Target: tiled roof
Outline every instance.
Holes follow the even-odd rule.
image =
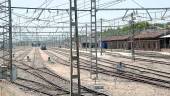
[[[134,38],[137,39],[148,39],[159,38],[161,36],[165,35],[170,34],[170,31],[166,30],[156,30],[158,31],[152,30],[145,30],[147,31],[143,31],[137,34],[135,34]],[[130,37],[130,35],[123,35],[121,36],[113,36],[104,38],[103,41],[114,41],[118,40],[119,41],[124,40],[128,40]]]
[[[129,35],[123,35],[121,36],[113,36],[104,38],[103,41],[110,41],[119,40],[119,41],[123,40],[127,40],[129,37]]]
[[[159,38],[159,37],[169,33],[168,31],[162,31],[164,30],[157,32],[159,31],[152,31],[148,32],[150,31],[142,32],[139,34],[135,35],[135,37],[133,38],[138,39],[148,39]]]

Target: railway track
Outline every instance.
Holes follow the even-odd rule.
[[[122,62],[121,63],[122,63],[126,66],[123,67],[130,69],[138,71],[141,73],[149,73],[164,77],[169,78],[170,74],[169,72],[166,72],[153,69],[149,68],[141,67],[142,66],[133,65]],[[111,64],[111,65],[115,65],[120,63],[120,62],[115,61],[107,59],[101,58],[99,58],[98,61]],[[80,53],[84,56],[87,57],[90,56],[86,53]],[[164,75],[168,75],[166,76],[162,76]],[[159,75],[162,74],[163,74],[163,75]],[[157,74],[158,73],[160,74]]]
[[[142,67],[134,65],[126,64],[128,63],[123,63],[121,61],[122,64],[126,65],[124,67],[127,69],[134,70],[144,74],[151,74],[155,75],[159,77],[164,77],[170,79],[170,73],[166,72],[153,69],[149,68]],[[99,58],[98,61],[102,62],[107,63],[114,66],[115,65],[120,63],[120,62],[117,62],[112,60],[101,58]],[[88,58],[89,54],[81,52],[81,56],[82,55]]]
[[[149,57],[161,59],[161,58],[165,59],[169,59],[169,55],[159,53],[152,51],[145,51],[135,50],[135,54],[141,56]],[[117,52],[131,53],[131,50],[113,50],[115,51],[111,50],[114,52],[114,51]],[[107,52],[105,51],[109,52],[110,50],[105,49],[102,51]]]
[[[31,50],[31,48],[26,49],[22,50],[23,52],[22,53],[17,55],[18,56],[13,57],[13,60],[18,61],[16,60],[22,61],[20,60],[24,60],[24,59],[28,54]]]
[[[99,63],[98,65],[100,70],[100,73],[108,75],[113,74],[115,75],[113,76],[115,76],[127,79],[134,80],[132,81],[137,81],[145,83],[154,85],[163,87],[168,88],[170,88],[170,81],[166,80],[162,80],[162,79],[155,78],[148,76],[143,75],[128,71],[123,71],[124,74],[121,74],[121,75],[117,73],[116,72],[116,68],[110,66],[106,66]],[[90,70],[90,64],[89,66],[84,66],[89,64],[87,63],[90,61],[86,60],[83,60],[82,57],[80,61],[81,63],[82,64],[82,63],[85,65],[82,65],[81,66],[82,69],[82,66],[83,66],[83,69]],[[151,73],[155,75],[161,76],[168,79],[170,78],[169,76],[159,75],[161,74]],[[55,61],[59,60],[63,60],[65,62],[69,63],[69,62],[65,60],[60,57],[56,57],[59,58]],[[63,53],[67,51],[62,51],[62,53],[57,53],[60,54],[67,56],[69,54],[65,54]],[[52,54],[49,55],[53,57],[55,56],[52,56]],[[138,70],[140,69],[136,69],[134,70]],[[58,62],[61,63],[63,62]],[[150,73],[152,72],[147,72]],[[108,61],[107,63],[109,63]],[[87,69],[88,67],[89,69]]]
[[[167,75],[169,75],[164,77],[166,77],[170,76],[170,73],[168,72],[161,71],[149,68],[142,67],[135,65],[128,64],[123,62],[120,62],[124,64],[126,68],[138,71],[142,73],[151,73],[156,75],[155,72],[156,73],[160,73],[158,74],[157,75],[160,76],[162,75],[158,75],[160,74]],[[114,65],[121,63],[119,62],[118,62],[111,60],[102,58],[98,58],[98,61],[105,63],[107,63],[111,65],[111,68],[113,64]],[[80,55],[84,57],[89,58],[90,56],[88,53],[80,52]],[[54,50],[56,49],[50,49],[53,50],[55,52],[60,52],[58,53],[63,52],[69,52],[69,51],[61,49]],[[60,54],[64,54],[66,53],[62,53]],[[60,51],[56,51],[58,50],[59,50]]]
[[[14,82],[13,83],[20,86],[21,87],[28,89],[28,90],[37,92],[38,94],[42,94],[46,96],[54,96],[58,95],[57,96],[65,94],[69,94],[69,92],[61,88],[57,85],[54,84],[48,80],[42,75],[47,74],[51,74],[48,72],[41,71],[45,69],[44,68],[40,69],[38,68],[34,68],[39,66],[35,66],[33,67],[33,63],[37,59],[39,59],[39,56],[37,56],[37,51],[35,51],[34,55],[35,55],[32,61],[33,62],[25,62],[21,61],[28,52],[29,51],[26,51],[24,52],[18,56],[17,56],[18,58],[21,57],[20,60],[19,60],[15,62],[19,63],[19,67],[18,65],[17,67],[21,72],[26,74],[32,77],[29,77],[25,79],[25,78],[21,76],[22,77],[17,77],[17,80]],[[32,64],[28,64],[28,63],[32,63]],[[36,80],[38,81],[35,81]]]
[[[40,66],[44,63],[42,62],[39,66],[40,62],[35,62],[31,65],[33,66],[29,66],[29,64],[22,62],[17,62],[23,65],[22,67],[20,66],[18,66],[19,69],[30,75],[32,75],[36,78],[41,80],[43,82],[33,81],[35,80],[30,80],[27,78],[26,80],[22,78],[20,78],[20,81],[16,82],[15,83],[19,84],[17,85],[22,85],[22,87],[24,87],[28,89],[33,90],[39,93],[41,93],[45,95],[52,96],[60,96],[58,95],[67,96],[70,92],[70,81],[65,79],[62,77],[56,74],[43,66]],[[81,86],[82,92],[82,96],[93,96],[94,94],[98,96],[109,96],[105,94],[95,91],[83,86]],[[38,50],[34,51],[36,52],[34,58],[35,60],[39,60],[42,61],[42,59]],[[27,79],[30,83],[30,84],[34,84],[34,82],[36,86],[30,85],[30,86],[27,84],[19,82],[21,81],[25,81],[26,83]],[[45,89],[46,88],[46,90],[39,90],[39,88],[41,89],[42,87],[43,85]],[[41,85],[39,86],[37,85],[38,82]],[[48,86],[50,86],[51,87],[46,87]],[[76,88],[75,89],[76,91]]]
[[[144,58],[135,57],[135,60],[140,61],[145,61],[146,62],[159,64],[166,65],[170,65],[170,62],[161,61],[157,60],[146,59]],[[105,54],[116,57],[126,58],[127,59],[131,59],[131,57],[119,55],[115,55],[109,52],[105,52]]]
[[[139,61],[143,61],[151,63],[159,64],[166,65],[170,65],[170,62],[168,62],[156,60],[147,59],[143,58],[135,57],[135,60]],[[104,53],[107,55],[114,56],[115,57],[119,57],[129,59],[131,59],[131,57],[120,55],[122,54],[117,55],[110,52],[105,51]],[[157,56],[157,54],[153,54],[153,51],[151,56],[150,54],[152,53],[149,54],[146,54],[138,52],[137,55],[138,55],[149,57],[154,57],[155,59],[155,57],[159,59],[161,59],[159,57],[161,56]],[[163,58],[169,59],[169,56],[165,56],[161,57]],[[124,51],[126,53],[131,53],[128,51]],[[115,50],[121,52],[123,51],[118,50]],[[135,52],[135,54],[136,54],[136,53]],[[141,55],[141,54],[142,54],[143,55]]]
[[[33,79],[31,82],[32,84],[36,84],[37,86],[33,86],[29,84],[29,85],[26,84],[19,81],[17,81],[17,84],[24,85],[22,86],[29,87],[30,89],[37,90],[38,90],[38,92],[42,93],[42,92],[49,95],[50,96],[56,96],[69,94],[69,91],[66,90],[62,88],[56,84],[54,83],[50,80],[48,79],[50,78],[54,78],[55,77],[50,74],[50,73],[38,70],[38,69],[29,68],[27,69],[19,67],[17,68],[21,69],[27,73],[34,76],[34,78],[37,78],[42,80],[40,81],[36,81],[39,83],[38,86]],[[29,80],[28,78],[25,80]],[[41,69],[44,70],[46,69]],[[48,78],[46,78],[47,76]]]

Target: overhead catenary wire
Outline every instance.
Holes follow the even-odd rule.
[[[42,12],[42,11],[37,9],[37,11],[34,11],[36,12],[32,14],[36,16],[31,16],[31,18],[28,17],[27,19],[34,19],[32,21],[30,20],[26,21],[26,23],[25,24],[23,23],[25,25],[29,27],[30,25],[29,24],[37,26],[37,25],[41,26],[42,24],[46,24],[46,26],[50,26],[57,23],[59,24],[60,23],[56,21],[62,20],[60,21],[62,22],[63,21],[62,25],[63,24],[65,24],[63,23],[67,24],[68,20],[66,20],[69,16],[67,12],[69,11],[67,10],[68,11],[63,11],[61,12],[63,13],[59,12],[64,15],[61,16],[63,17],[57,18],[58,17],[54,15],[54,17],[53,19],[52,15],[53,16],[53,14],[50,14],[53,13],[57,12],[53,10],[49,14],[49,16],[42,18],[44,17],[42,17],[37,20],[34,18],[37,18],[39,12],[38,11]],[[81,15],[77,18],[80,18],[88,15],[90,13],[85,14],[87,13],[80,12]],[[107,6],[108,6],[107,3],[108,5],[107,1],[105,4],[107,4],[104,6],[103,4],[105,3],[100,3],[103,5],[100,5],[99,3],[100,8],[98,9],[102,9],[103,8],[104,10],[106,5]],[[88,3],[84,4],[82,2],[82,7],[80,7],[78,8],[82,8],[87,5],[88,5]],[[83,24],[87,23],[87,24],[91,22],[85,22],[83,23],[79,22],[79,24]],[[110,22],[114,22],[111,20],[109,22],[108,20],[108,24]],[[38,24],[37,23],[37,22],[42,22]],[[96,22],[101,22],[99,20]],[[110,2],[109,3],[114,2],[112,1]],[[142,10],[144,10],[143,7]],[[123,10],[125,9],[120,9]],[[47,11],[49,10],[44,10]],[[79,5],[81,6],[81,4]],[[64,4],[63,6],[65,6]],[[164,9],[166,9],[165,7]],[[132,10],[131,8],[130,10]],[[150,8],[149,10],[151,10]],[[22,17],[24,17],[23,15]],[[105,20],[104,22],[106,22]],[[82,13],[84,14],[81,14]],[[64,16],[65,15],[67,16]]]
[[[34,8],[30,8],[28,9],[32,9]],[[42,10],[46,10],[44,9],[42,8]],[[104,6],[103,3],[102,6]],[[66,18],[68,17],[67,15]],[[106,4],[108,4],[107,2]],[[110,2],[109,1],[109,3],[110,3]],[[88,4],[87,3],[87,5],[88,5]],[[101,7],[101,6],[100,5],[100,7]],[[19,8],[19,7],[18,6],[18,8]],[[24,8],[24,7],[23,6],[23,8]],[[51,10],[52,10],[52,9],[51,8]],[[32,16],[31,15],[31,17],[32,17]],[[60,18],[59,17],[59,19],[60,19]]]

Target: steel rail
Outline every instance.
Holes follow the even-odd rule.
[[[124,71],[130,73],[130,74],[135,74],[135,75],[138,75],[140,78],[144,78],[149,80],[152,80],[156,82],[158,81],[158,82],[167,83],[169,84],[170,83],[169,81],[163,80],[162,79],[152,78],[152,77],[144,76],[144,75],[137,74],[132,72]],[[104,65],[99,64],[100,66],[108,67],[109,68],[110,66],[104,66]],[[156,85],[159,85],[159,84],[156,84]],[[163,86],[163,85],[160,85],[160,86]],[[64,54],[63,52],[62,55]],[[105,69],[106,72],[107,70]],[[66,51],[64,51],[65,53]],[[88,64],[87,62],[86,64]],[[166,88],[167,86],[165,86]],[[67,56],[66,54],[65,55]],[[81,61],[82,64],[82,61]],[[114,69],[114,68],[111,68]],[[153,83],[150,83],[153,84]],[[59,57],[58,57],[59,58]],[[62,59],[62,58],[61,58]],[[81,59],[82,60],[82,59]],[[87,61],[88,62],[88,61]],[[82,65],[81,65],[82,66]],[[100,68],[101,68],[101,67]],[[169,77],[168,77],[169,78]]]

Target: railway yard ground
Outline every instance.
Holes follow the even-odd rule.
[[[145,52],[140,51],[136,51],[137,53],[135,61],[131,60],[129,51],[117,50],[104,50],[102,57],[98,51],[98,59],[99,77],[96,82],[90,78],[90,74],[89,51],[88,49],[80,49],[80,55],[81,91],[84,96],[92,96],[95,94],[98,96],[170,96],[170,61],[167,57],[170,55],[153,52],[148,52],[146,55]],[[65,48],[57,48],[51,47],[46,50],[42,50],[38,47],[29,47],[25,48],[16,48],[14,54],[13,62],[17,67],[17,78],[13,83],[8,85],[16,88],[17,93],[25,94],[23,96],[69,96],[70,88],[69,89],[70,71],[70,66],[69,49]],[[116,67],[120,62],[125,66],[121,72],[122,73],[118,73]],[[97,86],[101,86],[104,88],[95,89],[96,84]],[[12,87],[12,92],[16,92]],[[10,94],[5,96],[11,96]],[[19,95],[13,95],[16,96],[21,96]]]
[[[0,96],[170,96],[170,6],[170,0],[0,0]]]

